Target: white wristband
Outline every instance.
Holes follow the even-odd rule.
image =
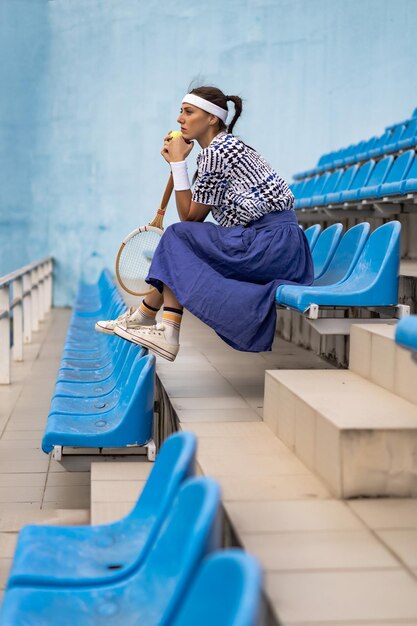
[[[188,168],[185,160],[178,162],[170,162],[173,178],[175,191],[187,190],[191,188],[188,175]]]

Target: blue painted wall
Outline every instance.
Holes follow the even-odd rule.
[[[86,276],[92,276],[102,262],[112,267],[119,240],[135,226],[152,218],[167,180],[168,167],[160,155],[163,134],[175,126],[181,99],[192,79],[200,77],[202,82],[212,83],[245,99],[244,114],[234,131],[261,152],[288,180],[294,172],[314,165],[321,153],[381,132],[386,125],[408,117],[417,104],[417,57],[415,45],[416,0],[175,0],[49,0],[0,0],[0,58],[8,59],[7,68],[0,64],[1,103],[0,116],[2,144],[0,148],[0,272],[49,252],[57,259],[56,304],[70,303],[83,267],[87,267]],[[167,222],[175,220],[175,208],[172,203]],[[189,157],[192,172],[198,148]],[[99,256],[88,259],[94,250]]]

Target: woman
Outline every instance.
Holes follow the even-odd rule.
[[[231,133],[242,111],[242,99],[237,96],[227,96],[215,87],[204,86],[194,89],[184,97],[178,121],[183,136],[171,138],[169,134],[165,137],[162,155],[172,169],[177,208],[181,222],[168,226],[154,254],[147,281],[156,288],[142,303],[136,312],[130,311],[117,320],[98,323],[97,331],[114,333],[137,344],[147,347],[172,362],[179,351],[179,332],[184,307],[214,329],[223,340],[237,350],[258,352],[271,350],[276,322],[275,293],[280,284],[311,284],[313,280],[313,265],[307,240],[298,225],[293,208],[294,198],[288,186],[258,153]],[[197,158],[198,168],[193,189],[189,181],[186,160],[193,147],[193,139],[203,148]],[[235,113],[230,124],[226,126],[229,100],[235,104]],[[163,304],[162,324],[155,324],[155,314]],[[203,222],[210,212],[218,224]]]

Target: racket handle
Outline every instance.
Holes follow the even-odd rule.
[[[164,214],[173,191],[174,187],[173,177],[171,172],[168,181],[164,194],[162,198],[160,206],[158,212]]]

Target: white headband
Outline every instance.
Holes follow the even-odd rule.
[[[191,104],[201,109],[218,117],[225,123],[228,115],[228,111],[214,104],[209,101],[194,94],[189,93],[183,98],[182,102]]]

